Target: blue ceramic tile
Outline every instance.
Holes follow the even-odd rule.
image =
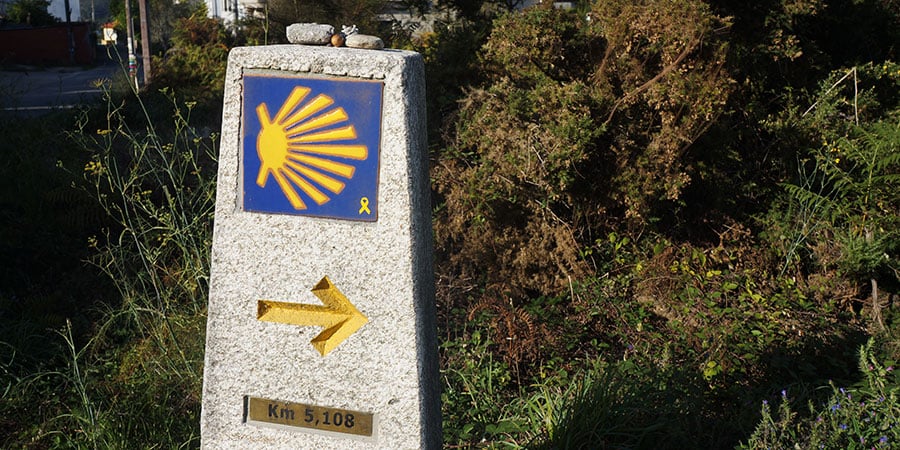
[[[308,78],[292,76],[245,75],[243,79],[242,209],[254,212],[314,216],[359,221],[376,221],[378,216],[379,156],[381,133],[383,83],[378,81]]]

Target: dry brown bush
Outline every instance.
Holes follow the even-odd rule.
[[[488,82],[468,92],[448,129],[451,145],[439,152],[433,172],[439,205],[435,226],[438,246],[450,270],[483,286],[500,285],[503,292],[522,299],[536,294],[554,295],[567,287],[570,279],[578,279],[591,272],[580,252],[615,226],[641,227],[667,202],[676,201],[691,178],[686,152],[721,112],[732,82],[723,69],[725,46],[717,35],[728,28],[728,21],[713,15],[703,3],[695,0],[660,1],[596,1],[589,19],[553,9],[535,9],[499,19],[480,54]]]

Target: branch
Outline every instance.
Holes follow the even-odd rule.
[[[617,100],[604,124],[604,126],[610,123],[619,106],[627,100],[635,96],[648,89],[678,67],[681,63],[701,41],[703,36],[701,35],[690,42],[672,63],[663,68],[658,74],[638,87]]]

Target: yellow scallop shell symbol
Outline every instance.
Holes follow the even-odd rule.
[[[261,102],[255,110],[262,128],[257,139],[257,151],[261,163],[256,183],[264,188],[269,178],[273,177],[295,210],[307,209],[306,204],[299,194],[298,189],[317,204],[322,205],[331,199],[328,193],[338,194],[345,188],[345,182],[339,179],[352,179],[356,167],[334,159],[363,160],[367,158],[368,150],[365,145],[335,144],[356,139],[357,135],[353,125],[348,123],[348,116],[342,107],[333,107],[334,99],[322,93],[303,103],[311,89],[299,86],[294,88],[275,116],[270,117],[267,105]]]

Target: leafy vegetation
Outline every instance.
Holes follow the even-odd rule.
[[[884,343],[896,342],[893,303],[899,284],[895,240],[898,108],[895,63],[888,58],[898,38],[897,16],[879,3],[764,2],[598,2],[576,13],[537,8],[497,19],[478,54],[481,80],[461,95],[457,112],[447,119],[434,155],[435,223],[441,312],[447,342],[467,342],[457,361],[445,347],[448,393],[488,393],[482,398],[450,397],[445,404],[445,442],[463,446],[485,441],[512,447],[586,448],[612,446],[662,448],[730,448],[750,435],[761,413],[745,406],[788,388],[800,402],[820,398],[817,388],[833,380],[850,383],[862,376],[850,361],[869,335]],[[590,408],[580,409],[579,395],[565,393],[567,413],[585,415],[587,440],[557,440],[554,420],[515,421],[529,414],[516,409],[520,398],[528,410],[551,410],[538,394],[559,381],[570,387],[573,372],[590,379],[598,362],[614,369],[604,373],[614,385],[627,378],[636,394],[618,393],[619,408],[646,413],[624,421],[632,426],[623,438]],[[842,24],[854,38],[883,45],[869,50],[874,60],[854,60],[812,24]],[[855,26],[866,19],[886,24],[877,34]],[[880,357],[896,360],[894,346],[885,345]],[[488,420],[484,398],[499,398]],[[503,380],[489,389],[472,380]],[[620,372],[622,363],[637,369]]]
[[[799,414],[793,410],[792,402],[787,391],[783,389],[777,413],[773,414],[768,401],[763,401],[761,422],[748,441],[741,448],[826,448],[891,448],[900,438],[900,407],[897,396],[898,387],[893,372],[893,366],[883,366],[873,355],[873,341],[869,340],[859,351],[859,370],[865,377],[852,388],[837,387],[833,384],[829,385],[831,393],[822,404],[817,405],[810,401],[808,405],[809,414],[814,420],[798,420]]]
[[[146,4],[148,17],[152,18],[148,22],[148,33],[150,40],[151,54],[160,54],[173,47],[178,47],[177,36],[184,33],[182,20],[206,18],[208,9],[205,2],[197,0],[147,0]],[[126,36],[127,18],[125,0],[109,0],[110,22],[114,24],[120,36]],[[135,52],[140,55],[143,42],[141,35],[142,33],[139,20],[140,16],[140,7],[137,1],[129,2],[133,26]],[[190,23],[186,25],[198,26],[196,24]]]
[[[426,61],[445,447],[452,448],[890,448],[899,438],[896,370],[900,349],[897,302],[900,291],[900,64],[900,14],[891,0],[615,1],[578,3],[570,12],[542,6],[508,14],[490,2],[446,2],[461,13],[423,34],[397,33],[393,42],[421,52]],[[147,91],[111,94],[107,106],[77,114],[0,123],[4,150],[0,254],[10,269],[0,275],[0,443],[6,447],[196,447],[216,145],[225,54],[234,42],[278,42],[278,13],[314,7],[324,23],[370,18],[374,3],[291,4],[270,2],[269,22],[254,22],[235,38],[201,15],[184,14],[155,63],[157,84]],[[63,122],[65,133],[46,133],[49,120]]]
[[[154,57],[154,86],[158,88],[167,88],[181,99],[199,107],[205,121],[215,124],[221,114],[220,98],[224,87],[225,63],[228,52],[233,42],[228,38],[224,26],[218,21],[205,17],[204,10],[178,20],[171,39],[172,46],[162,57]]]
[[[74,256],[84,258],[93,268],[76,264],[67,270],[84,279],[79,289],[57,287],[53,293],[68,300],[33,298],[39,308],[70,304],[52,324],[31,316],[42,312],[20,302],[15,292],[4,293],[4,313],[20,310],[21,317],[4,316],[4,415],[16,432],[4,437],[4,447],[131,448],[160,440],[181,445],[196,442],[202,367],[205,297],[214,192],[215,135],[202,135],[190,123],[190,106],[171,106],[172,124],[126,119],[124,107],[111,104],[106,111],[89,111],[76,117],[69,134],[54,137],[67,145],[45,154],[43,171],[24,175],[67,180],[67,196],[60,204],[87,215],[82,221],[60,214],[66,210],[44,209],[43,214],[61,217],[47,226],[60,230],[73,227]],[[31,348],[50,341],[48,349],[32,354]],[[52,279],[39,284],[48,287],[58,286]],[[17,337],[25,324],[29,334]],[[98,279],[106,282],[91,286]]]
[[[39,26],[52,25],[58,23],[58,19],[51,15],[48,11],[50,4],[50,0],[17,0],[8,4],[6,13],[8,20],[17,24],[24,24],[34,26]]]

